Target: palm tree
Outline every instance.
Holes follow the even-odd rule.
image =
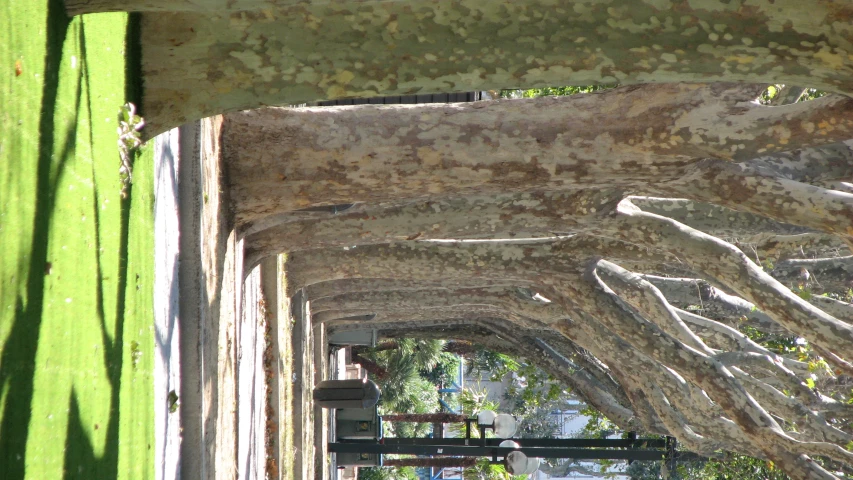
[[[431,372],[443,358],[444,340],[399,339],[393,341],[385,342],[376,347],[355,349],[354,360],[362,364],[377,382],[382,392],[379,406],[381,413],[427,414],[435,412],[438,406],[438,394],[436,385],[424,378],[423,372]],[[412,437],[428,434],[429,424],[417,423],[416,416],[409,422],[399,420],[386,428],[386,435],[391,435]]]

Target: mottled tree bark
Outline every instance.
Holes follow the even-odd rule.
[[[847,1],[785,2],[757,0],[738,8],[721,6],[716,0],[641,1],[625,0],[599,2],[543,0],[516,2],[469,0],[295,3],[285,0],[181,0],[177,2],[150,0],[104,4],[105,0],[91,0],[94,8],[79,8],[84,0],[68,0],[70,12],[124,9],[145,10],[142,29],[144,88],[143,108],[151,135],[194,119],[220,113],[270,105],[295,104],[327,99],[575,84],[704,81],[770,82],[812,86],[832,92],[852,92],[853,36],[849,24],[853,9]]]
[[[766,333],[781,334],[792,334],[752,303],[727,293],[703,280],[690,278],[663,277],[651,275],[643,276],[662,291],[670,303],[683,309],[688,309],[710,318],[735,326],[739,323],[747,323],[751,326]]]
[[[284,252],[330,247],[347,247],[404,240],[421,240],[451,238],[478,238],[513,237],[524,238],[582,231],[599,217],[593,211],[603,213],[624,197],[621,191],[615,190],[583,190],[574,192],[532,192],[523,194],[449,198],[389,207],[361,205],[340,214],[308,219],[277,217],[278,224],[246,235],[246,262],[251,266],[268,256]]]
[[[824,292],[845,292],[853,288],[853,256],[840,256],[829,258],[796,258],[783,260],[776,263],[771,273],[782,282],[793,287],[799,287],[803,290],[807,290],[812,294],[818,295]]]
[[[696,200],[719,204],[769,217],[781,221],[839,235],[851,247],[853,243],[853,194],[814,186],[780,177],[757,172],[747,166],[716,160],[707,160],[699,163],[692,173],[661,188],[672,196],[682,196]]]
[[[550,284],[539,282],[557,269],[570,268],[580,260],[593,255],[602,255],[628,263],[665,263],[675,258],[664,252],[644,246],[639,246],[620,240],[579,235],[572,238],[557,240],[506,242],[406,242],[383,245],[369,245],[351,249],[309,250],[292,254],[288,257],[287,271],[289,278],[288,287],[290,294],[296,289],[317,283],[348,278],[396,278],[423,281],[441,281],[446,286],[464,286],[473,277],[488,278],[487,273],[518,286],[536,285],[535,289],[548,299],[558,294]],[[540,270],[542,277],[529,275]],[[441,260],[432,263],[432,257]]]
[[[687,376],[713,399],[727,415],[739,425],[744,435],[763,451],[770,458],[791,474],[801,478],[836,478],[804,455],[790,455],[799,448],[808,449],[812,455],[824,448],[819,444],[794,446],[798,443],[787,436],[774,419],[746,391],[721,364],[678,342],[656,328],[649,328],[649,322],[640,320],[636,315],[623,316],[627,312],[616,300],[615,296],[602,284],[592,287],[584,282],[574,282],[567,286],[573,298],[580,303],[580,307],[602,321],[604,325],[638,349],[652,358]],[[844,458],[852,455],[836,445],[833,454]],[[595,282],[594,272],[589,272],[586,278]]]
[[[618,209],[619,215],[616,220],[616,224],[609,228],[610,234],[641,244],[669,250],[683,252],[682,261],[720,282],[728,285],[745,298],[753,302],[783,326],[804,336],[816,344],[834,351],[842,352],[853,351],[853,325],[841,321],[805,301],[765,272],[747,257],[744,253],[727,243],[667,218],[643,212],[626,200]]]
[[[842,142],[784,152],[780,152],[773,155],[759,157],[746,163],[746,165],[759,169],[768,170],[786,178],[827,188],[832,181],[850,181],[853,177],[853,139]]]
[[[753,168],[705,158],[750,160],[758,155],[845,139],[853,133],[853,100],[833,97],[781,107],[765,107],[749,101],[759,93],[755,86],[733,85],[666,84],[625,87],[594,94],[524,100],[442,105],[316,108],[312,109],[268,109],[229,115],[223,120],[223,153],[228,170],[235,220],[239,228],[249,229],[254,222],[309,207],[356,202],[381,203],[510,192],[553,191],[597,187],[608,189],[625,188],[641,192],[660,191],[755,212],[787,222],[844,234],[853,216],[853,196],[755,172]],[[794,198],[783,207],[774,203],[782,191]],[[815,215],[812,207],[824,207],[821,215]]]
[[[527,238],[584,232],[597,228],[624,195],[620,190],[604,190],[567,192],[532,192],[523,194],[451,198],[391,207],[359,205],[340,213],[306,218],[300,213],[276,216],[274,224],[268,221],[265,228],[246,235],[246,264],[251,267],[270,255],[301,250],[328,247],[345,247],[405,240],[423,240],[449,238]],[[716,205],[682,199],[643,197],[631,197],[631,201],[646,211],[668,217],[709,234],[731,241],[759,263],[776,262],[780,257],[829,256],[846,249],[843,240],[832,235],[815,233],[803,227],[776,222],[758,215],[736,211]]]
[[[492,306],[515,312],[516,314],[548,323],[554,323],[566,317],[565,310],[548,300],[537,300],[533,291],[527,289],[515,288],[510,289],[497,287],[495,288],[465,289],[429,289],[414,291],[376,291],[360,293],[352,293],[322,298],[312,302],[312,312],[317,320],[316,315],[327,311],[353,310],[372,311],[384,311],[393,308],[394,310],[428,308],[474,306]]]
[[[457,279],[447,282],[441,280],[425,281],[421,280],[374,277],[370,278],[362,277],[360,278],[347,278],[320,282],[304,287],[308,298],[314,301],[325,297],[353,293],[392,290],[407,290],[416,291],[428,288],[442,289],[465,288],[492,288],[496,287],[513,288],[517,286],[512,280],[490,279],[471,278],[466,281]]]
[[[370,315],[370,323],[378,325],[386,323],[408,322],[413,323],[425,322],[437,318],[445,319],[460,318],[488,318],[500,315],[505,316],[507,321],[530,328],[536,328],[547,329],[540,323],[529,322],[521,316],[492,305],[457,305],[450,307],[424,307],[405,309],[406,308],[358,310],[328,310],[311,316],[315,323],[332,323],[337,326],[344,325],[360,325],[364,323],[366,316]]]

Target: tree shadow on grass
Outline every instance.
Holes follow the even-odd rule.
[[[54,210],[53,193],[69,155],[73,150],[76,137],[76,124],[70,128],[56,166],[51,164],[54,150],[55,116],[62,50],[69,23],[61,0],[49,0],[48,4],[46,32],[47,39],[39,130],[39,152],[37,162],[36,194],[29,265],[27,274],[26,299],[18,298],[13,323],[0,360],[0,390],[6,391],[3,419],[0,423],[0,463],[5,471],[5,480],[24,479],[27,438],[31,414],[36,354],[39,338],[44,296],[44,278],[47,261],[49,227]],[[80,91],[78,83],[78,104]]]
[[[129,102],[133,102],[137,107],[137,114],[143,117],[145,113],[142,106],[142,93],[141,36],[141,13],[130,13],[128,17],[125,38],[125,56],[126,60],[125,67],[125,97]]]
[[[115,474],[111,477],[101,476],[96,466],[98,462],[94,454],[94,447],[82,424],[79,405],[75,391],[72,387],[69,402],[68,423],[66,437],[66,445],[64,467],[64,478],[78,478],[82,479],[105,478],[115,478]]]
[[[121,379],[123,364],[123,344],[127,282],[127,263],[129,243],[130,209],[133,193],[132,183],[126,188],[126,197],[121,202],[118,262],[118,273],[114,336],[110,339],[106,313],[104,309],[103,271],[100,253],[96,257],[97,280],[96,284],[97,314],[100,324],[103,346],[103,360],[107,370],[111,393],[108,421],[103,455],[95,455],[94,447],[81,420],[77,398],[73,389],[69,402],[69,416],[65,448],[64,479],[114,478],[118,476]],[[139,15],[131,15],[128,20],[126,36],[126,77],[125,94],[126,98],[137,103],[140,96],[140,78]],[[94,186],[93,205],[95,228],[95,252],[101,252],[99,183],[93,163],[92,178]],[[86,50],[85,19],[81,19],[80,34],[81,56],[85,66],[88,59]],[[91,105],[87,102],[88,125],[93,125]],[[91,95],[88,76],[85,76],[86,92]],[[90,142],[93,152],[95,147],[90,128]]]
[[[73,157],[77,140],[77,123],[70,126],[54,160],[56,125],[55,118],[60,80],[60,65],[70,20],[66,15],[62,0],[47,0],[46,49],[39,128],[39,147],[34,212],[30,256],[26,273],[26,294],[17,299],[13,323],[0,359],[0,390],[5,393],[4,415],[0,422],[0,462],[5,480],[18,480],[26,477],[26,453],[34,392],[35,365],[44,303],[44,277],[47,264],[48,241],[55,204],[55,191],[68,161]],[[111,388],[110,413],[104,453],[96,457],[94,447],[81,422],[79,406],[75,391],[71,392],[66,442],[65,469],[66,478],[116,478],[118,471],[118,448],[120,385],[122,366],[122,346],[127,274],[128,238],[131,190],[122,202],[121,211],[118,293],[114,339],[110,341],[106,324],[102,284],[103,274],[98,256],[97,300],[104,350],[104,359]],[[128,23],[127,34],[129,53],[127,65],[128,81],[126,88],[127,98],[140,99],[138,20],[137,16]],[[81,71],[77,79],[76,111],[80,112],[83,84],[89,80]],[[93,170],[96,234],[100,233],[97,184]],[[82,57],[85,63],[85,29],[81,20],[79,33]],[[93,125],[89,108],[89,124]],[[100,246],[100,236],[95,240]]]
[[[99,183],[96,173],[95,162],[93,162],[91,175],[94,188],[92,199],[94,222],[97,279],[95,283],[97,316],[99,320],[103,345],[103,359],[106,369],[111,392],[108,423],[106,429],[104,452],[99,456],[95,455],[94,447],[80,418],[78,401],[73,388],[70,400],[67,432],[65,442],[64,478],[116,478],[118,473],[120,402],[120,389],[123,360],[122,356],[126,278],[126,266],[129,214],[129,198],[122,201],[119,251],[118,284],[114,336],[111,341],[107,328],[103,285],[104,273],[101,261],[101,229]],[[87,65],[88,59],[86,46],[85,17],[80,22],[79,34],[80,54],[83,66]],[[93,126],[91,104],[90,100],[92,92],[88,75],[84,73],[83,80],[86,86],[86,113],[89,126]],[[89,139],[91,151],[95,151],[93,128],[89,128]]]

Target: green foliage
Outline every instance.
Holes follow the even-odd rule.
[[[820,372],[832,375],[833,373],[831,368],[825,360],[821,358],[822,359],[813,359],[808,362],[808,370],[813,373]]]
[[[533,408],[526,408],[525,413],[521,414],[514,412],[513,413],[522,417],[518,430],[514,436],[518,438],[555,438],[560,432],[560,426],[554,417],[551,413],[559,406],[544,404]]]
[[[478,349],[469,359],[469,371],[481,375],[483,371],[488,371],[490,381],[504,381],[509,380],[502,403],[504,407],[503,412],[513,414],[520,420],[519,429],[515,436],[525,438],[551,438],[558,434],[560,426],[551,412],[573,408],[566,403],[569,393],[564,386],[547,373],[535,366],[521,362],[511,357],[482,349]]]
[[[179,402],[179,398],[175,391],[176,390],[171,390],[167,396],[167,400],[169,407],[168,406],[169,413],[175,413],[180,405]]]
[[[143,354],[142,350],[140,348],[140,344],[136,341],[131,341],[130,345],[131,353],[131,357],[132,367],[135,371],[137,369],[140,361]]]
[[[523,90],[504,90],[500,92],[501,98],[533,98],[547,96],[565,96],[583,93],[590,93],[613,88],[618,85],[571,86],[548,87]]]
[[[853,288],[849,288],[845,291],[841,292],[823,292],[820,296],[829,298],[840,301],[849,303],[853,302]]]
[[[473,356],[467,358],[467,374],[481,377],[484,372],[488,372],[490,381],[499,381],[506,376],[519,370],[521,365],[517,360],[507,355],[490,351],[482,348],[478,348]]]
[[[416,480],[418,477],[414,468],[412,467],[362,467],[358,469],[358,480]]]
[[[489,458],[479,458],[475,466],[464,469],[462,476],[464,480],[526,480],[528,475],[510,475],[502,464],[493,464],[489,463]]]
[[[673,471],[667,470],[669,480],[721,480],[705,471],[707,467],[705,462],[679,462]],[[660,461],[635,461],[626,468],[625,473],[631,476],[631,480],[658,480],[663,478],[664,464]],[[760,477],[744,477],[743,480],[760,480]]]
[[[118,116],[119,118],[117,131],[118,137],[118,148],[122,164],[119,170],[122,186],[122,198],[126,197],[128,185],[132,182],[132,160],[138,148],[142,146],[143,142],[139,133],[145,125],[144,121],[140,116],[136,115],[136,106],[132,103],[128,102],[119,109]]]
[[[825,96],[827,92],[812,88],[808,88],[799,100],[800,102],[804,101],[811,100]]]
[[[711,460],[706,463],[703,468],[698,474],[702,476],[690,477],[691,478],[714,480],[787,480],[790,478],[772,463],[754,458],[740,455],[733,455],[724,461]]]
[[[626,468],[625,473],[630,475],[631,480],[656,480],[662,478],[661,474],[662,462],[658,461],[635,461]],[[670,480],[674,480],[672,476]]]
[[[771,85],[759,96],[759,102],[763,104],[767,104],[771,102],[779,93],[782,85]]]
[[[478,349],[474,355],[468,359],[468,373],[480,377],[484,372],[488,372],[490,381],[503,381],[507,376],[511,376],[513,380],[508,387],[506,397],[514,401],[511,413],[525,413],[517,409],[532,409],[540,405],[563,397],[566,393],[563,386],[556,382],[553,377],[534,365],[523,363],[507,355],[490,351],[485,349]]]
[[[811,299],[813,295],[811,289],[802,285],[800,285],[793,289],[792,289],[794,293],[798,295],[802,299],[807,301]]]
[[[455,378],[461,361],[457,355],[446,352],[440,352],[435,366],[431,369],[424,368],[419,371],[420,376],[428,380],[433,384],[438,386],[449,385]]]
[[[764,104],[769,104],[781,91],[784,85],[770,85],[759,97],[759,103]],[[801,102],[811,100],[825,96],[827,92],[822,91],[812,88],[807,88],[796,102]]]
[[[619,428],[602,414],[598,411],[588,406],[580,411],[580,413],[588,418],[587,424],[581,429],[581,436],[588,438],[606,438],[610,435],[619,430]]]
[[[460,407],[460,413],[467,415],[475,415],[481,411],[486,410],[496,411],[498,408],[498,403],[487,399],[487,390],[483,388],[479,390],[473,387],[466,387],[458,396]]]
[[[441,371],[446,372],[452,371],[452,356],[443,352],[444,341],[433,340],[398,339],[394,348],[379,347],[365,350],[360,355],[375,362],[387,371],[387,376],[377,382],[382,394],[378,405],[381,414],[402,413],[433,413],[439,408],[437,385],[432,380],[443,377],[441,373],[431,374],[441,364]],[[432,427],[425,423],[393,422],[385,425],[386,436],[409,437],[426,436]]]
[[[503,381],[507,378],[512,379],[503,395],[506,402],[506,412],[521,418],[518,436],[532,438],[544,438],[553,437],[560,429],[550,412],[565,407],[564,400],[568,394],[563,385],[559,383],[551,376],[536,366],[521,362],[509,356],[479,348],[468,360],[468,371],[479,376],[488,371],[490,381]]]
[[[488,399],[488,391],[484,388],[478,388],[471,386],[467,386],[456,396],[459,407],[457,411],[462,414],[469,416],[473,416],[484,410],[498,411],[499,404]],[[456,436],[464,436],[464,426],[460,424],[450,424],[449,429]],[[472,429],[472,436],[479,439],[479,434],[476,429]]]
[[[434,413],[438,406],[438,392],[434,385],[422,378],[416,377],[398,385],[398,390],[393,393],[394,397],[390,399],[386,398],[386,391],[384,391],[379,405],[380,414],[403,413]],[[431,424],[425,423],[395,422],[384,424],[386,436],[403,437],[422,437],[428,435],[431,430]]]
[[[523,414],[527,411],[557,400],[564,397],[568,393],[563,385],[557,383],[553,377],[537,367],[529,364],[521,364],[519,368],[515,371],[515,375],[504,396],[513,401],[512,412]]]
[[[738,330],[752,340],[777,354],[785,354],[796,355],[801,361],[807,361],[811,355],[811,350],[810,346],[797,336],[789,336],[770,334],[764,333],[753,327],[746,325],[740,325]]]

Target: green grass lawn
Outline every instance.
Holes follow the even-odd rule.
[[[152,371],[153,359],[153,223],[152,148],[145,146],[136,161],[129,197],[122,200],[116,130],[118,108],[127,101],[138,102],[138,51],[133,40],[136,23],[127,14],[104,14],[67,19],[60,0],[0,0],[0,253],[0,479],[115,478],[153,478],[154,456]]]

